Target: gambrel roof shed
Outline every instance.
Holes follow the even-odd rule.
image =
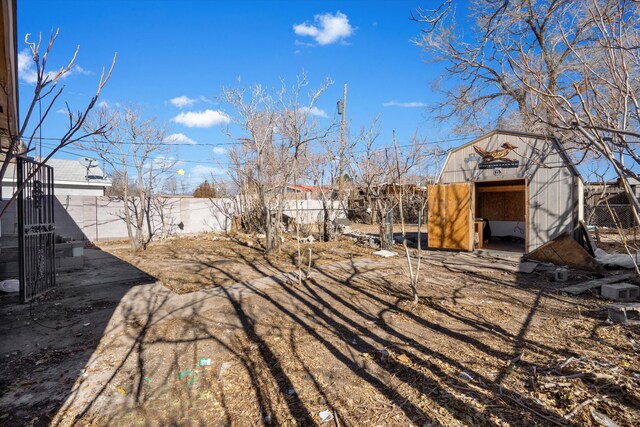
[[[564,233],[574,233],[582,216],[583,194],[583,181],[556,137],[514,131],[496,130],[450,151],[429,199],[429,246],[436,248],[471,250],[474,246],[482,246],[476,236],[480,221],[490,224],[492,238],[522,242],[521,251],[529,252]]]

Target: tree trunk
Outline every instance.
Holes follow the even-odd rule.
[[[133,231],[131,221],[130,203],[132,203],[129,192],[128,185],[128,175],[127,171],[126,166],[124,166],[123,173],[123,179],[124,183],[123,188],[124,212],[125,221],[130,244],[133,250],[138,250],[137,243]]]

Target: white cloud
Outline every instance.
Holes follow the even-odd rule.
[[[26,49],[18,53],[18,77],[25,82],[29,84],[35,84],[37,80],[37,75],[34,64],[32,55],[28,49]]]
[[[324,118],[328,118],[328,117],[327,113],[323,110],[315,106],[314,106],[310,108],[308,107],[303,107],[300,109],[304,112],[308,112],[311,115]]]
[[[190,106],[194,105],[197,101],[197,99],[193,99],[186,96],[181,96],[170,99],[169,102],[176,107],[181,108],[189,107]]]
[[[230,117],[224,112],[207,109],[208,110],[197,112],[187,112],[181,113],[171,120],[188,127],[193,127],[206,128],[222,124],[226,124],[230,122]]]
[[[25,49],[18,53],[18,78],[29,84],[35,84],[37,81],[37,73],[31,52],[29,49]],[[92,74],[91,71],[86,70],[78,65],[74,65],[71,69],[64,74],[60,75],[58,74],[62,69],[47,72],[47,76],[51,80],[63,79],[68,77],[73,74],[79,74],[88,75]]]
[[[198,99],[200,101],[211,105],[215,105],[217,103],[209,99],[204,96],[199,96]]]
[[[72,69],[72,71],[79,74],[88,75],[92,75],[93,73],[92,71],[88,70],[85,69],[78,65],[75,65]]]
[[[59,114],[65,114],[65,115],[69,112],[66,109],[62,108],[55,111],[55,112]]]
[[[425,107],[428,105],[427,104],[420,102],[403,102],[391,101],[383,104],[383,106],[388,107],[392,107],[413,108],[418,108]]]
[[[186,144],[190,144],[194,145],[199,143],[198,142],[181,133],[170,134],[166,139],[166,142],[171,143]]]
[[[222,147],[213,147],[212,151],[213,151],[214,154],[222,155],[226,153],[227,152],[226,148]]]
[[[330,13],[315,15],[314,17],[315,25],[306,22],[299,24],[293,26],[294,32],[300,36],[308,36],[313,38],[318,45],[327,45],[332,44],[350,37],[353,33],[354,29],[350,24],[347,16],[341,12],[337,12],[333,15]]]
[[[97,104],[99,108],[108,109],[110,108],[110,106],[107,101],[102,101]]]

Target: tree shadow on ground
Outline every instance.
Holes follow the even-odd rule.
[[[440,270],[421,284],[423,296],[416,307],[407,302],[410,296],[401,260],[354,259],[313,268],[309,276],[283,270],[266,259],[266,263],[246,262],[264,278],[182,295],[141,289],[122,302],[114,322],[118,325],[97,351],[121,347],[118,361],[110,360],[111,368],[93,392],[78,390],[60,411],[58,423],[130,423],[141,419],[162,424],[246,424],[285,425],[294,421],[300,425],[319,424],[319,411],[328,410],[344,425],[427,423],[498,424],[518,425],[545,424],[566,425],[574,423],[563,419],[560,412],[536,398],[535,387],[522,383],[522,377],[540,369],[540,361],[560,361],[581,356],[566,343],[546,340],[531,333],[533,327],[548,318],[562,318],[574,303],[556,296],[550,289],[532,285],[531,277],[517,276],[510,281],[480,274],[464,275]],[[484,307],[464,308],[471,295],[484,295],[506,313],[500,318]],[[226,273],[218,262],[201,261],[201,279]],[[199,366],[200,357],[211,357],[211,366]],[[87,371],[100,373],[100,360]],[[243,258],[240,250],[232,256]]]
[[[48,425],[70,394],[77,381],[84,378],[83,370],[93,356],[102,337],[109,332],[108,325],[123,296],[135,286],[156,282],[154,278],[113,256],[97,249],[85,249],[84,269],[57,274],[57,287],[34,299],[29,304],[20,304],[17,293],[0,297],[0,329],[2,337],[2,356],[0,360],[0,388],[2,396],[0,400],[0,425]]]

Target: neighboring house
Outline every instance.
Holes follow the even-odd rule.
[[[80,158],[73,160],[51,158],[47,162],[54,170],[54,194],[57,196],[76,195],[83,196],[104,196],[107,188],[112,186],[112,181],[105,174],[94,159]],[[11,195],[15,190],[16,180],[14,164],[11,164],[2,182],[2,194],[7,195]]]
[[[316,186],[300,185],[288,184],[286,190],[287,198],[303,198],[311,200],[321,200],[323,192],[327,199],[334,199],[336,195],[334,189],[330,187],[320,187]]]
[[[590,206],[595,206],[605,204],[628,204],[629,202],[628,198],[624,190],[617,180],[613,180],[605,183],[601,182],[590,182],[585,184],[585,205]],[[631,178],[629,181],[635,193],[638,190],[632,183]]]

